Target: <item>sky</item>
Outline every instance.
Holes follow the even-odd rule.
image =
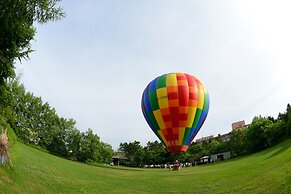
[[[143,117],[140,104],[142,93],[148,83],[161,74],[176,72],[183,72],[196,76],[208,89],[210,97],[210,107],[207,119],[196,138],[227,133],[231,131],[231,123],[242,120],[249,124],[255,116],[272,116],[276,118],[279,112],[284,112],[291,101],[291,54],[291,2],[279,0],[270,1],[246,0],[237,1],[195,0],[142,0],[138,1],[132,0],[92,0],[80,1],[64,0],[60,3],[67,16],[62,20],[45,24],[35,24],[37,34],[31,44],[34,51],[30,56],[30,60],[16,63],[16,72],[21,75],[21,81],[27,90],[38,96],[55,108],[59,116],[76,120],[76,126],[81,132],[90,128],[105,142],[117,149],[121,142],[140,141],[143,146],[149,141],[158,140]]]

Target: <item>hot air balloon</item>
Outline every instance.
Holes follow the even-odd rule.
[[[190,144],[197,134],[202,126],[207,116],[209,108],[209,95],[207,90],[203,84],[194,76],[184,73],[170,73],[159,76],[149,83],[143,92],[141,105],[143,114],[147,122],[153,131],[169,152],[185,152]]]

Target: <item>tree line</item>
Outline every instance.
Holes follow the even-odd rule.
[[[0,33],[0,131],[3,129],[7,130],[8,136],[11,143],[15,142],[17,138],[25,143],[43,148],[54,154],[73,160],[85,162],[110,162],[113,151],[110,145],[101,141],[99,137],[90,129],[84,132],[80,132],[75,126],[76,122],[72,119],[68,119],[58,116],[55,110],[48,103],[44,103],[40,97],[35,97],[31,92],[26,92],[24,86],[19,83],[15,76],[14,64],[16,60],[29,59],[29,54],[33,51],[29,42],[34,39],[36,32],[34,25],[37,22],[41,24],[61,19],[65,14],[61,8],[56,5],[62,0],[6,0],[0,2],[0,24],[1,28]],[[226,151],[230,151],[235,156],[256,152],[271,146],[290,136],[291,132],[291,120],[290,105],[288,104],[286,112],[279,114],[278,118],[266,117],[259,116],[254,118],[251,124],[247,127],[232,131],[231,136],[229,141],[225,142],[219,137],[208,141],[204,141],[202,144],[192,143],[189,148],[185,153],[177,154],[172,154],[167,152],[161,143],[156,141],[152,142],[148,142],[146,146],[141,146],[139,141],[121,143],[119,149],[116,154],[124,154],[128,159],[124,164],[130,166],[140,166],[144,164],[155,164],[171,162],[177,159],[181,161],[192,161],[202,156]]]
[[[49,103],[43,103],[40,97],[35,97],[31,92],[26,92],[24,86],[20,84],[15,78],[15,62],[29,59],[29,55],[33,50],[30,43],[34,38],[36,31],[34,24],[38,23],[43,24],[52,21],[62,19],[65,15],[61,7],[57,5],[61,0],[2,0],[0,3],[0,24],[1,28],[0,33],[0,132],[7,129],[8,137],[12,145],[17,139],[29,144],[43,148],[54,154],[67,158],[84,162],[110,162],[113,150],[111,146],[101,141],[99,137],[90,129],[85,132],[80,132],[75,126],[76,122],[72,119],[68,119],[58,116],[54,108],[50,107]]]
[[[1,87],[0,110],[0,128],[7,129],[9,138],[12,143],[17,139],[25,143],[46,149],[51,153],[71,160],[79,161],[88,163],[111,163],[113,155],[125,155],[128,159],[123,162],[123,165],[134,167],[138,167],[151,164],[155,165],[160,164],[172,163],[177,159],[182,162],[193,162],[198,160],[202,156],[226,152],[230,151],[232,156],[238,156],[257,152],[274,145],[291,136],[291,108],[288,103],[285,113],[279,113],[278,118],[256,116],[248,126],[232,130],[228,141],[224,140],[221,135],[201,143],[192,142],[187,151],[183,153],[168,153],[162,144],[158,141],[148,142],[146,146],[142,146],[139,141],[128,142],[120,143],[119,149],[115,152],[109,144],[101,141],[99,136],[93,133],[91,128],[84,132],[79,131],[76,127],[76,122],[72,119],[67,119],[59,116],[54,109],[48,103],[44,103],[40,97],[34,96],[31,92],[27,92],[22,84],[16,79],[5,82]]]
[[[16,137],[24,143],[37,146],[46,149],[52,154],[73,160],[84,162],[91,162],[110,163],[113,152],[112,146],[101,141],[99,136],[93,133],[91,129],[81,133],[75,126],[76,122],[72,119],[68,119],[61,117],[57,114],[55,109],[51,107],[48,103],[44,103],[40,97],[36,97],[30,92],[26,92],[24,86],[15,80],[2,85],[2,89],[0,107],[0,124],[1,128],[8,129],[9,134],[16,134],[11,138],[14,142]]]
[[[221,135],[211,139],[204,141],[200,143],[192,142],[187,151],[183,153],[168,153],[162,144],[158,141],[148,142],[146,146],[142,146],[139,141],[127,142],[121,143],[118,150],[118,154],[126,156],[128,160],[124,160],[122,164],[127,166],[136,167],[141,167],[147,165],[155,165],[173,163],[177,160],[181,162],[191,162],[199,161],[200,158],[207,155],[217,154],[225,152],[230,152],[233,157],[257,152],[272,146],[286,139],[291,137],[291,111],[290,104],[288,104],[285,113],[280,113],[276,119],[270,116],[266,117],[258,116],[254,117],[251,123],[247,126],[232,130],[230,136],[229,140],[225,141]]]

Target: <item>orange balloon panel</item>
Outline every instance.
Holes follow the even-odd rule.
[[[165,146],[169,152],[182,152],[186,151],[188,147],[202,126],[207,116],[209,108],[209,98],[208,91],[200,81],[195,77],[185,73],[169,73],[158,77],[148,84],[143,93],[142,98],[142,108],[143,114],[147,122],[153,131]]]

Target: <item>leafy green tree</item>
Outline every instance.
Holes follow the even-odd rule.
[[[100,138],[96,135],[95,135],[91,129],[88,129],[86,132],[81,134],[81,137],[79,145],[80,145],[78,155],[78,159],[83,162],[89,163],[102,161],[101,155],[100,142]]]
[[[78,160],[78,156],[80,148],[80,145],[81,135],[80,131],[75,128],[70,132],[69,137],[67,144],[68,150],[68,158],[71,160],[76,161]]]
[[[14,77],[14,63],[16,59],[20,60],[29,58],[29,53],[32,52],[30,41],[34,38],[36,31],[35,27],[33,26],[34,22],[45,23],[49,21],[54,21],[60,19],[64,17],[64,13],[61,8],[55,5],[61,0],[0,0],[0,24],[1,28],[0,33],[0,85],[4,84],[7,78]]]
[[[232,131],[231,134],[229,142],[230,149],[231,153],[233,156],[237,156],[243,154],[247,152],[247,136],[246,138],[247,130],[249,129],[245,128],[240,128]]]
[[[286,114],[287,116],[286,129],[288,136],[291,137],[291,107],[289,103],[287,106],[287,110]]]
[[[166,150],[162,143],[161,143],[157,141],[151,142],[149,141],[145,147],[144,148],[144,163],[147,164],[161,164],[166,163],[165,160]]]
[[[209,154],[215,154],[220,153],[220,150],[221,142],[217,141],[219,140],[214,139],[210,142],[209,147]]]
[[[106,143],[102,142],[101,141],[100,147],[101,145],[101,154],[102,160],[100,162],[106,163],[110,163],[112,161],[113,151],[112,146]]]
[[[247,137],[248,151],[252,153],[255,152],[260,151],[268,147],[267,134],[266,136],[265,130],[270,126],[268,125],[272,124],[272,121],[266,118],[259,116],[260,117],[255,117],[250,125],[249,125],[247,133]]]
[[[284,129],[285,127],[283,121],[279,120],[273,121],[273,122],[266,126],[265,127],[264,136],[266,136],[267,143],[267,147],[272,146],[282,141],[286,136],[286,130]]]
[[[206,140],[202,142],[202,146],[204,151],[203,154],[205,155],[209,155],[210,153],[210,146],[211,140]]]
[[[285,134],[286,137],[291,136],[291,108],[290,104],[288,104],[286,110],[286,112],[284,113],[279,113],[277,121],[278,120],[283,122],[280,131],[281,129],[281,134]]]
[[[2,101],[8,104],[5,106],[0,106],[0,110],[9,125],[12,126],[19,139],[28,144],[34,144],[46,149],[53,154],[74,160],[79,160],[85,162],[110,162],[112,157],[113,152],[112,147],[108,144],[101,142],[99,137],[93,133],[91,129],[84,133],[80,133],[75,126],[76,122],[72,119],[67,119],[58,116],[54,108],[50,107],[49,103],[43,103],[40,97],[35,97],[31,92],[26,92],[24,86],[16,80],[11,82],[7,82],[4,86],[7,86],[4,91]]]
[[[14,130],[13,131],[14,125],[11,124],[14,124],[16,122],[16,118],[12,109],[13,108],[11,108],[14,103],[13,98],[12,99],[10,95],[9,86],[7,84],[1,85],[0,86],[0,130],[5,129],[7,129],[8,135],[9,140],[11,144],[12,147],[14,141],[15,143],[16,141],[16,136]]]
[[[128,159],[127,164],[129,166],[135,167],[139,167],[143,165],[144,150],[138,141],[134,141],[134,142],[125,143],[121,143],[119,147],[119,151],[124,153],[125,155]]]
[[[60,130],[60,123],[62,123],[59,118],[54,109],[50,107],[48,103],[43,103],[40,97],[35,97],[31,92],[26,92],[24,86],[16,80],[10,83],[8,83],[9,87],[9,93],[11,98],[13,102],[10,106],[5,106],[13,111],[13,119],[10,119],[10,124],[13,128],[19,138],[23,141],[27,143],[32,143],[47,148],[51,143],[54,135],[58,135],[58,130]]]
[[[202,145],[203,144],[200,144],[193,142],[189,147],[187,151],[191,156],[191,159],[189,160],[193,161],[198,159],[204,155],[205,155],[205,151]]]
[[[65,119],[61,117],[62,118],[58,118],[58,122],[56,124],[52,129],[54,129],[50,131],[51,140],[49,144],[46,148],[51,152],[54,154],[64,157],[68,158],[69,157],[72,150],[70,146],[72,136],[74,136],[76,132],[75,125],[76,122],[72,119]]]
[[[70,145],[70,152],[72,152],[71,156],[73,156],[77,160],[88,163],[110,163],[112,160],[113,151],[112,146],[108,144],[101,141],[99,136],[93,133],[92,129],[88,129],[85,133],[78,134],[75,130],[71,137],[69,138],[76,138],[74,139],[73,139]],[[75,150],[78,149],[77,151]]]

